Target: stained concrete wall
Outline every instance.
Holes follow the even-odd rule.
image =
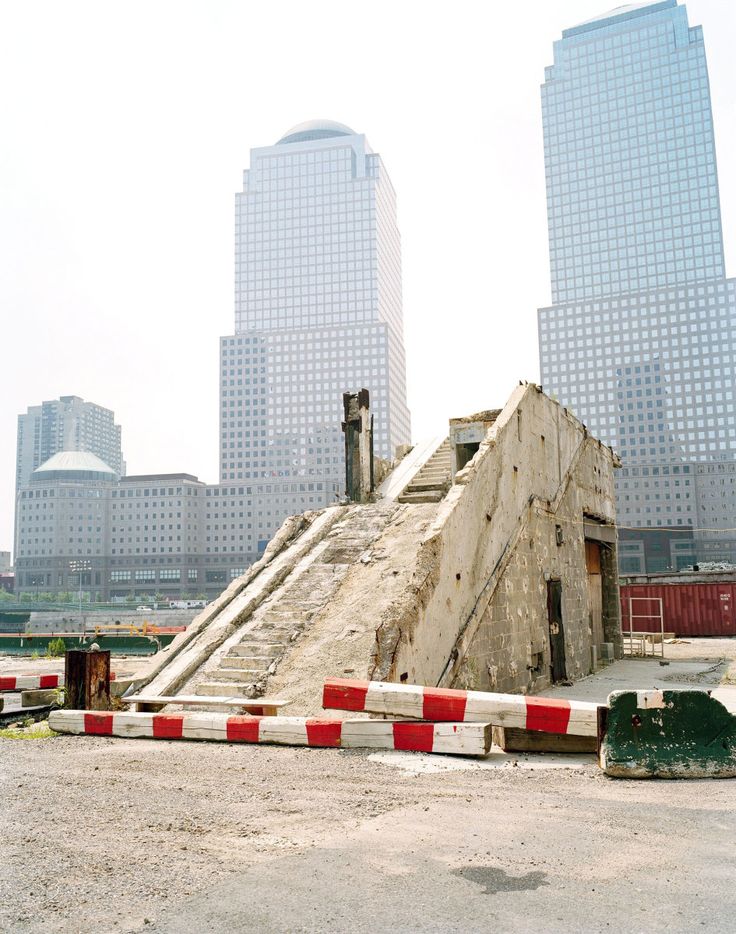
[[[229,642],[273,642],[274,626],[285,635],[277,655],[269,655],[268,676],[249,686],[239,678],[233,689],[280,696],[292,701],[294,714],[318,714],[324,677],[341,676],[517,692],[538,690],[549,683],[550,652],[546,581],[555,577],[562,582],[562,605],[568,678],[578,678],[590,671],[592,638],[585,547],[588,525],[612,542],[602,548],[604,637],[620,646],[619,600],[616,570],[612,452],[589,435],[582,424],[533,385],[519,386],[491,425],[472,460],[455,474],[453,486],[441,503],[396,503],[389,499],[370,504],[330,508],[314,516],[288,519],[259,565],[254,566],[172,643],[167,656],[138,682],[166,695],[206,673]],[[307,563],[319,564],[317,551],[327,545],[337,553],[349,555],[337,585],[331,576],[322,601],[312,585],[298,584]],[[212,689],[224,690],[219,674]]]
[[[81,616],[73,611],[32,612],[24,631],[36,633],[80,632],[84,630],[91,631],[96,627],[107,628],[118,628],[122,631],[127,629],[132,625],[140,629],[146,621],[149,625],[164,627],[173,627],[188,626],[199,612],[198,610],[155,610],[143,613],[122,605],[118,611],[104,612],[88,612],[83,608]]]
[[[547,579],[560,578],[568,676],[576,679],[591,669],[591,631],[583,525],[584,516],[594,517],[611,526],[615,523],[612,452],[590,436],[582,424],[533,385],[518,386],[491,428],[474,458],[457,476],[420,548],[411,592],[397,616],[378,628],[373,678],[507,691],[529,691],[549,684],[550,649],[547,610]],[[617,586],[609,571],[615,562],[605,562],[609,572],[604,593],[604,630],[618,642]],[[558,544],[557,525],[562,528],[562,543]]]

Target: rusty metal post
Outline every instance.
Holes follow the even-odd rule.
[[[110,650],[68,650],[65,654],[65,707],[69,709],[82,710],[110,710]]]
[[[370,398],[368,389],[362,389],[357,393],[343,393],[344,420],[342,427],[345,438],[346,495],[351,502],[368,502],[374,487],[373,420],[370,412]]]

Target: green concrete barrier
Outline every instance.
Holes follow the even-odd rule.
[[[111,634],[100,634],[96,635],[87,633],[84,640],[80,634],[57,635],[53,634],[34,635],[20,634],[0,634],[0,655],[29,656],[36,652],[40,655],[44,655],[48,648],[49,642],[62,638],[67,649],[88,647],[92,642],[96,642],[101,649],[109,649],[113,655],[152,655],[172,642],[176,633],[158,634],[154,637]]]
[[[609,696],[607,716],[600,740],[600,764],[608,776],[630,778],[671,778],[736,777],[736,717],[706,691],[688,690],[651,690],[647,691],[616,691]]]

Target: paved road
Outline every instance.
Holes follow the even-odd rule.
[[[250,868],[188,900],[152,929],[159,932],[256,930],[261,932],[378,931],[407,932],[572,932],[640,931],[653,932],[732,931],[735,906],[733,845],[735,788],[725,783],[714,788],[702,783],[657,789],[606,781],[584,772],[550,783],[542,772],[510,787],[500,784],[490,793],[481,780],[463,782],[468,797],[456,794],[370,821],[345,837],[332,838],[309,850]]]

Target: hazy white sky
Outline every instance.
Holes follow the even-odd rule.
[[[121,427],[129,473],[188,471],[215,483],[218,470],[218,338],[233,329],[233,201],[252,147],[273,144],[291,125],[320,116],[349,124],[381,153],[398,194],[404,265],[404,315],[414,439],[441,431],[448,417],[502,404],[518,379],[538,379],[536,308],[550,302],[539,87],[561,29],[605,11],[612,0],[461,0],[439,3],[432,0],[303,0],[261,4],[220,0],[96,0],[92,2],[0,0],[0,525],[0,550],[12,547],[16,418],[28,405],[72,393],[114,409]],[[733,225],[736,220],[736,113],[734,109],[736,6],[731,0],[689,0],[690,24],[704,26],[713,97],[728,271],[736,271]]]

